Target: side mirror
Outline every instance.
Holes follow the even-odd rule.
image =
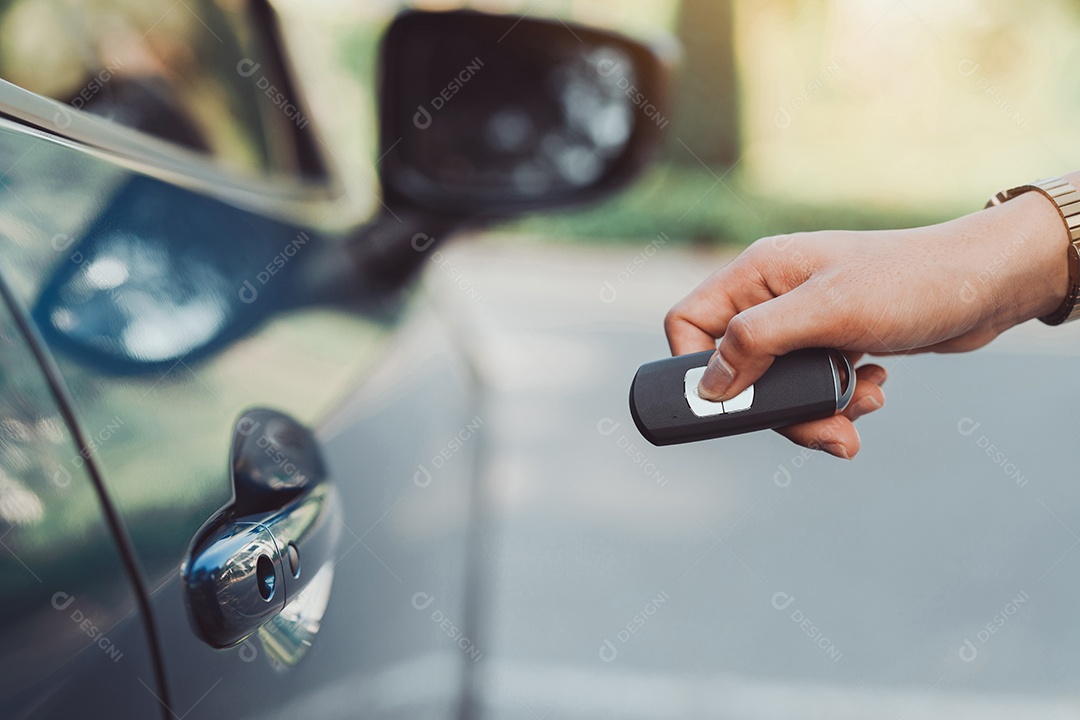
[[[434,214],[469,217],[506,216],[594,200],[628,183],[646,163],[668,121],[666,113],[666,71],[656,54],[645,46],[615,34],[551,21],[459,11],[451,12],[407,12],[396,19],[384,37],[381,61],[381,179],[386,203]]]

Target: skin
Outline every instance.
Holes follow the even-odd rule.
[[[1067,232],[1054,204],[1039,193],[1029,192],[1001,205],[937,225],[903,230],[861,232],[827,231],[762,238],[710,277],[667,313],[665,329],[673,356],[716,349],[699,387],[700,395],[712,400],[733,398],[760,378],[775,357],[805,347],[832,347],[846,352],[855,364],[867,354],[880,355],[926,352],[967,352],[983,346],[1014,325],[1055,312],[1068,291]],[[885,369],[875,363],[858,365],[853,399],[844,411],[832,417],[782,428],[779,432],[796,443],[851,460],[860,449],[860,438],[853,421],[884,406]],[[1063,177],[1080,188],[1079,171]]]

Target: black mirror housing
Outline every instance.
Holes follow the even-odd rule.
[[[629,183],[649,161],[667,124],[667,71],[657,54],[645,46],[617,34],[558,22],[467,11],[439,12],[408,12],[397,17],[384,36],[381,58],[380,99],[381,182],[386,203],[440,215],[464,217],[503,217],[595,200]]]

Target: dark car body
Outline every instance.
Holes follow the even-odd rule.
[[[0,338],[0,715],[7,717],[450,717],[468,713],[479,608],[473,518],[483,401],[472,360],[439,304],[409,283],[447,233],[489,219],[596,197],[623,183],[645,160],[648,138],[626,128],[604,177],[569,174],[554,196],[534,190],[518,200],[487,175],[471,190],[460,174],[417,182],[417,163],[438,165],[439,141],[394,112],[430,92],[415,66],[396,73],[392,60],[383,64],[382,191],[370,177],[341,178],[293,77],[273,12],[264,3],[183,3],[84,8],[68,19],[87,45],[75,90],[50,87],[48,72],[8,59],[0,83]],[[63,9],[45,2],[0,7],[0,16],[33,58],[31,30],[63,27]],[[244,528],[272,526],[282,515],[297,528],[298,559],[276,528],[266,541],[270,564],[230,565],[262,540],[222,550]],[[385,47],[388,58],[416,39],[418,24],[452,39],[444,23],[476,24],[481,15],[414,16]],[[305,450],[246,432],[245,414],[255,410]],[[460,124],[476,113],[460,99],[435,121]],[[514,32],[539,37],[552,29],[525,22]],[[611,38],[622,47],[645,69],[648,53]],[[503,128],[511,140],[523,117],[506,117]],[[522,19],[502,16],[498,31],[516,28]],[[377,202],[357,208],[356,188]],[[215,597],[232,619],[213,617]]]

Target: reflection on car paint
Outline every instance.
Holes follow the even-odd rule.
[[[268,623],[260,627],[257,636],[272,665],[279,670],[284,670],[295,666],[309,650],[319,629],[328,604],[333,580],[333,562],[327,562],[317,570],[308,585],[295,597],[288,601],[284,608]]]
[[[134,176],[114,193],[105,209],[77,240],[61,235],[55,243],[72,261],[60,265],[43,290],[34,308],[34,319],[50,344],[78,357],[80,363],[115,373],[162,372],[181,359],[191,363],[227,344],[288,303],[299,264],[289,261],[307,248],[310,238],[306,232],[151,178]]]
[[[0,717],[24,716],[29,709],[58,711],[65,699],[57,690],[71,681],[71,665],[78,658],[108,674],[136,706],[146,690],[135,682],[139,673],[152,685],[153,673],[146,665],[146,643],[137,620],[135,596],[87,469],[89,449],[79,447],[70,434],[48,382],[9,309],[0,300],[0,582],[4,599],[0,620]],[[89,433],[89,444],[107,442],[112,430]],[[101,707],[103,713],[120,712],[123,702]]]

